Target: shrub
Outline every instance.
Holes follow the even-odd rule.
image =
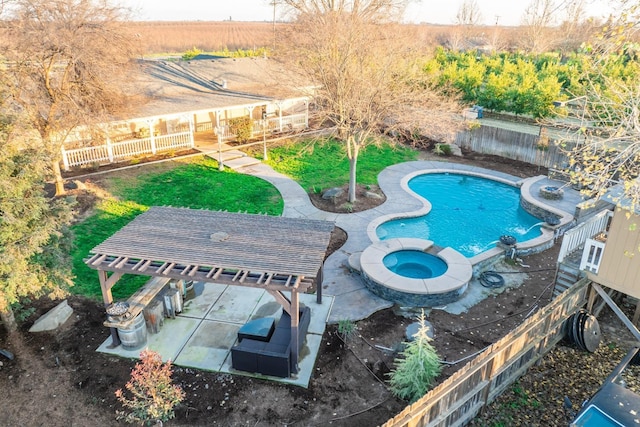
[[[436,144],[435,145],[434,150],[433,150],[435,154],[443,156],[449,156],[452,154],[452,150],[450,145],[445,143],[438,143]]]
[[[143,350],[140,355],[141,359],[132,370],[131,379],[126,383],[125,387],[133,397],[130,399],[125,397],[122,389],[118,389],[115,394],[126,410],[124,411],[117,411],[118,418],[130,423],[140,422],[149,425],[157,420],[166,421],[175,416],[173,408],[184,399],[185,393],[179,386],[172,384],[172,372],[171,361],[163,363],[159,354],[149,350]]]
[[[354,335],[356,328],[355,324],[352,320],[344,319],[338,322],[338,333],[343,341],[346,343],[348,339]]]
[[[346,202],[341,205],[341,209],[348,213],[353,213],[354,205],[354,204],[350,202]]]
[[[414,341],[408,343],[404,351],[400,353],[402,357],[395,360],[396,368],[389,373],[390,379],[389,381],[391,390],[394,395],[402,399],[408,400],[413,403],[423,396],[429,389],[433,381],[439,374],[441,370],[441,366],[437,352],[429,342],[431,339],[427,334],[429,328],[425,323],[424,310],[418,318],[420,324],[420,328],[414,337]]]
[[[230,119],[229,122],[230,132],[235,135],[237,140],[242,143],[246,142],[251,138],[253,131],[253,124],[251,118],[247,116]]]
[[[199,55],[203,52],[202,51],[194,46],[193,48],[186,51],[182,56],[182,60],[186,60],[184,61],[190,60]]]

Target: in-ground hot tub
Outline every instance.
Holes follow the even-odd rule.
[[[451,248],[446,248],[436,252],[432,249],[433,241],[413,238],[394,238],[373,243],[362,252],[359,259],[359,268],[368,289],[382,298],[404,306],[421,307],[439,306],[455,301],[464,293],[472,276],[472,265],[466,257]]]
[[[383,265],[396,274],[409,278],[424,279],[440,276],[445,273],[448,267],[447,263],[441,257],[417,250],[407,250],[403,249],[395,252],[390,253],[383,258]]]

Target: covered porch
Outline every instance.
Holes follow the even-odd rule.
[[[299,331],[301,304],[316,311],[313,322],[309,326],[309,332],[323,332],[330,301],[323,303],[320,285],[315,295],[303,294],[315,283],[321,283],[322,263],[334,224],[332,222],[165,207],[152,207],[95,248],[85,263],[98,272],[104,302],[107,307],[113,302],[112,289],[124,274],[144,275],[161,279],[190,280],[203,285],[200,295],[205,299],[194,303],[192,321],[187,320],[187,308],[183,319],[168,319],[166,324],[185,325],[191,321],[193,328],[174,327],[170,340],[173,344],[180,342],[184,343],[196,336],[213,343],[213,337],[226,327],[218,325],[207,333],[206,328],[198,330],[206,318],[227,324],[258,317],[266,313],[290,317],[290,352],[292,373],[298,373],[299,349],[304,338]],[[106,320],[105,325],[111,328],[110,342],[100,348],[108,346],[109,352],[120,347],[117,324]],[[152,298],[145,294],[132,301],[131,307],[139,312]],[[272,313],[274,303],[282,307],[282,313]],[[174,357],[177,364],[181,355],[174,352],[166,358]],[[240,323],[225,328],[231,331]],[[221,319],[216,313],[224,312]],[[318,330],[320,322],[323,330]]]

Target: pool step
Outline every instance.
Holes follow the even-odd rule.
[[[360,260],[362,252],[356,252],[352,254],[351,254],[348,259],[348,267],[351,271],[356,272],[361,272],[361,265]]]

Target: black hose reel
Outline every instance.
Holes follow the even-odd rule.
[[[503,277],[499,274],[493,271],[484,271],[479,276],[479,280],[482,286],[489,288],[499,288],[505,285],[505,281]]]

